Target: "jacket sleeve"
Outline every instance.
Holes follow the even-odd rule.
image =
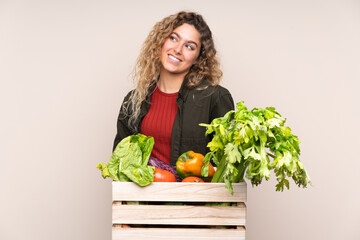
[[[214,104],[212,104],[211,113],[210,112],[211,121],[216,118],[221,117],[223,117],[228,111],[233,110],[234,110],[234,102],[232,97],[230,93],[227,89],[220,86],[219,85],[218,94],[216,94],[216,98],[214,100]]]
[[[133,131],[130,128],[128,124],[129,117],[127,113],[126,113],[124,109],[126,103],[128,106],[127,101],[132,93],[130,91],[124,99],[120,109],[119,114],[117,120],[117,132],[114,141],[113,147],[113,151],[114,151],[119,142],[123,139],[128,136],[133,135]]]

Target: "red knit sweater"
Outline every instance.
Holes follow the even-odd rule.
[[[152,95],[150,100],[151,104],[148,112],[142,121],[141,126],[141,133],[145,135],[154,137],[155,143],[151,155],[152,156],[161,160],[166,163],[170,164],[171,143],[171,137],[172,129],[174,121],[178,108],[176,103],[177,93],[173,93],[169,94],[163,92],[156,87],[156,88]]]

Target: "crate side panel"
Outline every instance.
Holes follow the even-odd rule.
[[[175,228],[113,228],[112,237],[113,240],[139,240],[143,239],[150,240],[207,240],[245,240],[245,228],[237,229],[197,229]]]
[[[232,196],[223,183],[169,183],[155,182],[145,187],[141,187],[134,183],[130,182],[113,182],[113,201],[165,201],[184,202],[188,201],[199,202],[246,202],[247,198],[247,192],[246,183],[237,183],[233,184],[234,193]]]
[[[113,204],[113,224],[153,224],[176,225],[207,225],[230,226],[245,226],[246,216],[246,208],[244,204],[235,207],[213,206],[197,206],[157,205],[121,205]]]

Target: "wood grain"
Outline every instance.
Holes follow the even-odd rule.
[[[167,228],[118,228],[114,227],[112,233],[112,239],[115,240],[143,240],[141,239],[148,240],[205,240],[245,240],[245,228],[235,229],[201,229]]]
[[[247,187],[245,182],[233,184],[234,193],[232,196],[226,188],[224,183],[169,183],[155,182],[145,187],[141,187],[134,183],[130,182],[117,182],[113,181],[113,201],[163,201],[184,202],[188,201],[199,202],[246,202],[247,198]]]
[[[231,207],[217,206],[199,206],[157,205],[121,205],[113,204],[113,218],[112,220],[113,224],[153,224],[176,225],[205,225],[228,226],[236,226],[245,225],[246,213],[246,209],[245,205]]]

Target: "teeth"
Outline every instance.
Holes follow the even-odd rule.
[[[175,61],[180,62],[180,60],[176,58],[171,55],[169,55],[170,58]]]

